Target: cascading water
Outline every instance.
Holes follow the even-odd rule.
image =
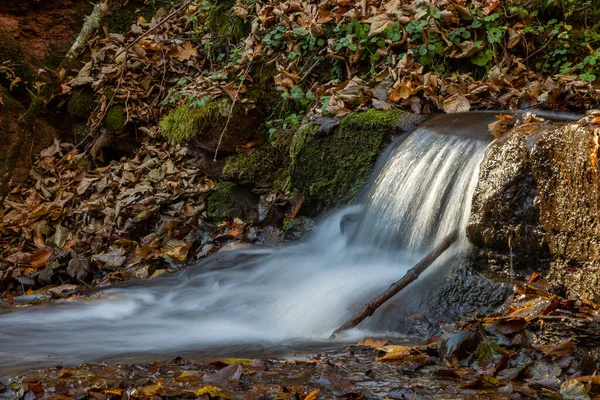
[[[310,239],[305,242],[276,249],[260,249],[218,254],[192,268],[150,281],[134,282],[105,290],[99,297],[9,310],[0,316],[0,372],[5,374],[41,366],[113,359],[128,356],[170,356],[189,351],[214,356],[225,353],[231,355],[252,344],[254,351],[293,348],[295,343],[310,343],[313,349],[368,300],[404,274],[424,252],[433,247],[437,240],[458,227],[463,233],[469,211],[471,194],[486,142],[473,138],[435,133],[435,119],[425,127],[417,129],[399,144],[365,196],[363,204],[342,209],[322,220]],[[367,330],[382,333],[381,327],[366,323]],[[461,123],[452,128],[458,133],[464,129]],[[341,222],[358,215],[350,225]],[[365,336],[365,332],[354,331],[355,336]],[[443,121],[437,125],[448,128]]]

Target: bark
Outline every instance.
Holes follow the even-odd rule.
[[[84,51],[87,43],[92,36],[101,26],[102,21],[104,17],[108,12],[109,8],[108,0],[95,4],[92,14],[86,17],[84,24],[78,36],[58,67],[56,75],[46,84],[42,88],[29,107],[19,118],[16,132],[11,146],[6,157],[0,178],[0,205],[2,205],[9,192],[11,179],[18,160],[23,156],[24,149],[28,149],[33,141],[35,134],[35,120],[47,103],[51,100],[56,89],[65,79],[69,71],[74,67],[75,63]]]
[[[459,231],[455,230],[444,238],[439,244],[418,263],[406,273],[402,279],[394,283],[386,291],[370,302],[356,315],[331,334],[330,339],[335,339],[341,333],[355,327],[366,318],[372,315],[380,306],[418,278],[423,271],[424,271],[442,254],[457,240]]]

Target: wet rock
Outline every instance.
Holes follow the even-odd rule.
[[[247,223],[255,223],[258,219],[258,197],[245,187],[229,182],[221,182],[217,184],[214,192],[207,198],[207,213],[209,218],[214,222],[218,222],[224,218],[239,218]]]
[[[472,214],[467,229],[468,237],[475,246],[474,254],[488,263],[490,268],[508,273],[510,261],[509,256],[511,246],[514,252],[513,263],[516,275],[524,275],[532,271],[548,273],[549,277],[575,294],[595,303],[600,302],[600,191],[597,161],[599,148],[598,130],[585,119],[576,123],[542,124],[527,124],[513,129],[490,147],[482,164],[480,176],[473,198]]]
[[[476,245],[475,251],[477,258],[485,259],[491,270],[508,273],[511,247],[514,254],[513,265],[515,271],[524,273],[531,269],[539,268],[540,261],[546,265],[550,258],[544,232],[539,223],[539,213],[533,202],[537,194],[537,185],[532,170],[531,150],[545,131],[540,124],[522,126],[511,130],[490,146],[481,165],[479,178],[473,197],[470,220],[467,229],[467,235],[472,243]]]
[[[600,191],[597,159],[598,153],[598,128],[580,123],[576,123],[548,131],[533,150],[533,172],[536,179],[538,192],[537,201],[540,212],[540,224],[546,232],[546,238],[552,257],[550,277],[591,301],[600,302]]]

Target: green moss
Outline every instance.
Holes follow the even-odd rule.
[[[0,111],[21,113],[25,111],[25,107],[15,99],[10,94],[7,89],[0,87],[0,91],[2,92],[2,96],[4,105],[0,105]]]
[[[390,136],[407,114],[398,110],[383,111],[373,109],[363,113],[353,113],[343,119],[339,129],[331,135],[315,135],[316,128],[310,125],[303,127],[296,133],[291,148],[292,163],[291,180],[295,187],[304,192],[308,204],[315,211],[327,206],[335,206],[347,203],[353,200],[364,185],[382,149],[388,142]]]
[[[246,22],[234,14],[233,8],[237,0],[205,0],[208,4],[208,10],[203,27],[207,32],[211,34],[212,38],[207,44],[206,48],[213,59],[216,59],[221,53],[228,53],[232,44],[235,46],[250,33],[250,23]]]
[[[228,216],[228,211],[232,200],[233,192],[237,186],[235,183],[229,182],[219,182],[216,187],[214,192],[207,198],[207,215],[212,220],[219,220]]]
[[[67,104],[67,109],[68,113],[71,117],[76,118],[83,120],[88,118],[93,108],[95,100],[95,94],[89,90],[84,89],[80,89],[72,94]]]
[[[210,101],[203,106],[198,108],[192,108],[189,106],[183,106],[172,111],[160,122],[163,136],[171,142],[179,143],[193,138],[199,135],[211,124],[216,123],[223,118],[221,103]]]
[[[28,62],[24,61],[24,55],[22,50],[18,43],[14,41],[11,37],[6,34],[0,32],[0,64],[6,65],[21,79],[25,86],[35,83],[35,74],[32,67]],[[4,83],[7,84],[13,81],[13,78],[0,73],[0,83]]]
[[[127,118],[124,111],[123,106],[119,105],[112,105],[108,110],[104,119],[103,123],[106,128],[113,133],[118,134],[122,133],[124,131]]]
[[[132,24],[136,23],[139,17],[143,17],[146,21],[150,22],[158,10],[162,7],[168,12],[175,4],[175,6],[180,3],[179,1],[163,0],[154,0],[145,2],[144,0],[130,0],[125,7],[123,6],[124,2],[113,2],[112,4],[110,16],[106,19],[109,27],[109,31],[111,32],[124,34],[129,32]]]
[[[273,139],[247,153],[240,154],[227,158],[223,171],[223,178],[229,180],[234,180],[246,183],[251,183],[262,187],[271,186],[278,176],[281,170],[285,168],[290,162],[289,156],[293,133],[289,131],[280,131]]]
[[[248,223],[256,222],[258,218],[258,209],[257,211],[258,198],[246,188],[231,182],[219,182],[216,187],[214,192],[206,199],[207,211],[207,215],[210,221],[216,223],[225,218],[233,219],[239,218]]]

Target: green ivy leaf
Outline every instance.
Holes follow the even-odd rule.
[[[585,72],[587,73],[580,74],[579,77],[583,80],[587,82],[594,82],[597,78],[597,76],[589,72]]]
[[[487,53],[486,51],[480,51],[472,56],[471,59],[472,63],[479,66],[486,66],[490,60],[490,58]]]
[[[503,34],[502,30],[498,28],[492,28],[487,31],[488,40],[492,44],[496,43],[502,38]]]

